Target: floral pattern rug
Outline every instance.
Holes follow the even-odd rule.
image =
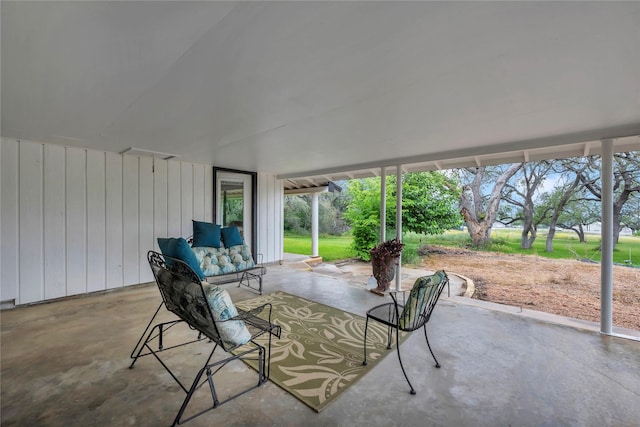
[[[387,328],[376,322],[370,322],[367,343],[367,366],[362,366],[365,318],[322,304],[283,292],[276,292],[271,294],[236,303],[238,307],[246,310],[267,303],[273,304],[272,321],[282,327],[282,338],[272,340],[270,380],[318,412],[323,410],[351,385],[376,366],[383,357],[396,351],[395,347],[390,350],[386,349]],[[247,359],[246,363],[257,370],[256,362]],[[259,341],[264,345],[267,341],[267,337],[261,337]],[[401,341],[407,338],[406,333],[401,333]]]

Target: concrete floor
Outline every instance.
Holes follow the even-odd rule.
[[[435,369],[421,333],[414,333],[402,346],[406,367],[418,393],[411,397],[394,352],[321,413],[316,413],[271,382],[186,424],[190,426],[433,426],[640,426],[640,342],[600,335],[592,330],[550,322],[550,316],[536,318],[492,309],[496,305],[476,303],[455,295],[460,281],[456,279],[449,299],[445,290],[429,324],[430,342],[443,368]],[[128,369],[130,352],[160,299],[154,283],[91,296],[2,311],[1,316],[1,426],[153,426],[170,425],[185,395],[152,357],[140,359],[133,370]],[[361,315],[384,299],[366,291],[357,276],[324,266],[313,272],[298,263],[270,267],[265,278],[265,294],[279,289]],[[178,368],[178,374],[188,383],[206,358],[207,344],[196,344],[176,350],[167,361]],[[235,362],[220,381],[231,385],[253,380],[253,372],[241,362]],[[225,285],[236,301],[256,296],[251,291]]]

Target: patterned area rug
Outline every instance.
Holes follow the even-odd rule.
[[[272,321],[282,327],[282,338],[272,340],[270,380],[319,413],[336,399],[351,385],[376,366],[383,357],[391,353],[395,354],[395,347],[388,351],[386,347],[387,331],[385,327],[376,322],[369,322],[367,349],[368,366],[362,366],[365,318],[322,304],[283,292],[277,292],[241,302],[235,304],[245,310],[267,303],[273,304]],[[256,370],[256,363],[245,361]],[[404,340],[407,336],[403,333],[400,340]],[[266,344],[266,337],[261,342]]]

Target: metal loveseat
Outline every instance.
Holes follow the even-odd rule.
[[[226,290],[214,285],[204,284],[191,267],[181,260],[149,251],[148,260],[163,300],[131,353],[131,369],[141,357],[152,355],[171,376],[186,394],[185,398],[172,424],[174,426],[199,416],[269,381],[271,346],[271,336],[280,337],[281,327],[271,322],[271,304],[265,304],[249,311],[235,308]],[[178,377],[183,369],[170,369],[170,358],[162,359],[163,353],[191,344],[208,341],[212,348],[202,368],[198,370],[189,388]],[[257,360],[257,382],[246,388],[219,393],[213,378],[229,363],[238,359]],[[211,404],[203,409],[186,412],[195,391],[207,383],[211,396]],[[178,318],[153,324],[159,311],[163,305]],[[256,339],[266,334],[268,338],[265,345],[259,343]],[[223,357],[217,356],[214,360],[214,353],[219,348],[225,353]],[[195,332],[178,326],[185,324]],[[218,396],[229,396],[222,399]]]

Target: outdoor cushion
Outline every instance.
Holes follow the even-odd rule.
[[[205,277],[200,267],[200,265],[192,249],[184,238],[158,238],[158,245],[160,248],[163,255],[179,259],[183,261],[202,279]]]
[[[399,319],[399,328],[402,329],[407,327],[413,324],[415,316],[419,315],[424,312],[425,305],[429,300],[430,295],[427,291],[435,292],[437,290],[437,286],[432,286],[440,283],[444,278],[444,272],[438,271],[435,274],[418,278],[415,282],[404,307]]]
[[[238,312],[233,303],[227,291],[216,286],[205,289],[207,301],[211,309],[220,337],[226,346],[233,347],[247,343],[251,339],[251,335],[242,320],[228,320],[238,315]]]
[[[235,266],[237,271],[240,271],[246,269],[255,267],[255,263],[252,256],[250,248],[245,244],[239,245],[233,246],[228,248],[229,256],[231,261]]]
[[[235,265],[231,263],[231,261],[228,255],[228,251],[219,255],[218,256],[218,265],[220,268],[220,272],[223,274],[236,272],[237,271]]]
[[[214,276],[222,273],[221,269],[218,262],[218,257],[226,253],[227,249],[226,248],[204,247],[191,247],[198,261],[202,271],[205,276]]]
[[[222,239],[224,246],[228,248],[239,245],[243,245],[243,240],[241,235],[237,226],[233,226],[229,227],[221,228],[221,233]]]
[[[198,247],[192,247],[194,254],[205,277],[213,276],[230,273],[239,272],[255,267],[255,263],[251,254],[250,248],[247,245],[243,244],[234,246],[230,248]]]
[[[210,247],[217,248],[221,247],[221,225],[205,222],[197,221],[193,220],[193,240],[192,247]]]

